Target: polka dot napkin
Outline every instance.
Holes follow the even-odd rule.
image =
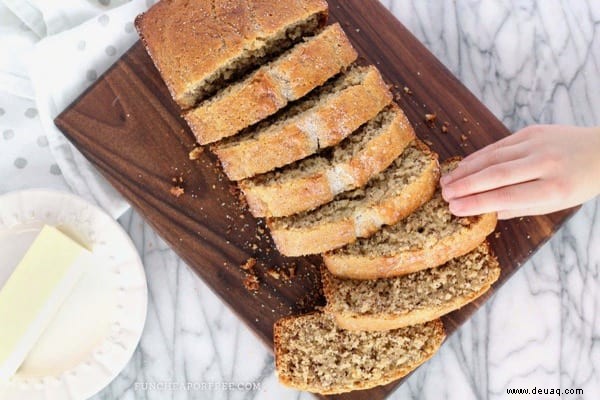
[[[9,36],[18,39],[12,40],[11,55],[14,59],[11,65],[0,64],[0,194],[10,190],[31,187],[66,188],[99,205],[114,217],[119,217],[129,206],[54,125],[53,119],[120,57],[138,38],[133,25],[134,18],[152,4],[153,0],[135,0],[128,2],[124,0],[0,0],[6,7],[0,7],[0,23],[11,20],[11,26],[3,24],[0,30],[0,47],[4,45],[4,30],[12,29]],[[0,48],[0,60],[4,59],[5,52]]]

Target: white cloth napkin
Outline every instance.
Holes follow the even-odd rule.
[[[154,2],[147,0],[133,0],[129,2],[122,0],[0,0],[15,15],[22,21],[21,26],[0,27],[0,44],[11,43],[0,51],[0,92],[5,92],[1,95],[34,98],[42,132],[35,136],[44,135],[49,149],[67,184],[73,192],[99,205],[115,218],[127,210],[128,204],[105,180],[97,171],[63,135],[53,123],[53,119],[73,101],[127,50],[138,38],[132,22],[136,16]],[[19,136],[31,142],[31,138],[24,134]],[[41,173],[33,168],[29,168],[31,174]],[[24,167],[20,173],[25,175],[20,179],[27,179]],[[11,146],[16,149],[15,140],[11,140]],[[15,166],[19,165],[15,158]]]

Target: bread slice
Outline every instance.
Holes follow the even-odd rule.
[[[385,108],[373,119],[328,152],[321,153],[293,164],[282,169],[239,182],[239,186],[245,195],[250,211],[256,217],[283,217],[315,208],[332,200],[337,194],[364,186],[368,180],[389,166],[415,137],[414,131],[401,109],[394,104]]]
[[[322,84],[348,66],[356,59],[357,54],[339,24],[329,26],[318,34],[297,45],[270,63],[263,66],[243,80],[224,89],[195,108],[184,114],[185,118],[200,144],[211,143],[233,135],[245,128],[271,115],[288,104],[288,102],[296,100]]]
[[[271,56],[285,51],[304,36],[313,34],[326,22],[328,10],[326,0],[296,0],[292,1],[262,0],[236,1],[228,0],[171,0],[159,2],[135,19],[135,25],[148,52],[167,85],[175,101],[184,109],[192,107],[196,102],[212,94],[253,67],[262,64]]]
[[[308,314],[283,318],[274,324],[274,346],[276,374],[282,384],[296,389],[324,394],[334,394],[375,387],[389,383],[406,375],[433,356],[445,338],[444,326],[439,320],[420,325],[383,332],[358,332],[338,329],[330,315],[315,312]]]
[[[336,276],[357,279],[374,279],[401,275],[440,265],[451,259],[467,253],[477,247],[495,228],[497,221],[496,213],[492,213],[470,217],[456,217],[452,215],[438,188],[433,197],[414,213],[396,224],[385,227],[371,237],[359,240],[347,246],[324,254],[323,260],[330,272]],[[457,160],[453,159],[442,164],[442,169],[448,171],[456,166]]]
[[[471,302],[486,292],[498,278],[501,270],[497,261],[485,241],[470,253],[451,260],[441,266],[424,270],[399,277],[370,280],[360,280],[336,278],[324,266],[321,271],[324,292],[327,299],[325,311],[333,315],[339,327],[345,329],[375,331],[395,329],[436,319]]]
[[[354,67],[337,79],[332,80],[311,95],[254,127],[250,132],[226,139],[211,148],[218,157],[227,176],[232,180],[240,180],[273,170],[309,156],[320,150],[337,144],[360,126],[377,115],[392,99],[390,91],[376,68],[371,67]]]
[[[386,170],[372,178],[365,187],[338,195],[333,201],[314,210],[282,218],[268,218],[267,223],[278,250],[286,256],[296,256],[319,253],[331,250],[352,242],[357,238],[370,236],[384,225],[393,224],[406,217],[430,198],[434,192],[439,175],[439,168],[436,154],[420,141],[414,141]]]

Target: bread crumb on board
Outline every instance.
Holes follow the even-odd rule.
[[[425,122],[429,123],[433,123],[436,120],[437,116],[435,113],[426,113],[424,117]]]
[[[282,265],[281,267],[273,271],[277,273],[278,277],[277,279],[281,278],[285,281],[289,281],[293,280],[296,275],[296,267],[295,263],[290,265]]]
[[[177,198],[184,194],[185,191],[184,188],[178,185],[179,186],[175,186],[171,187],[170,192],[170,194]]]
[[[293,279],[296,275],[296,267],[297,266],[293,265],[289,267],[288,268],[288,273],[289,279]]]
[[[252,270],[255,266],[257,262],[257,261],[255,258],[251,257],[243,264],[239,267],[243,270],[246,271]]]
[[[259,288],[260,284],[258,279],[256,275],[252,274],[248,274],[244,280],[243,283],[245,287],[248,291],[257,291]]]
[[[410,88],[406,86],[404,86],[403,89],[404,93],[409,94],[407,95],[411,95],[413,94]]]
[[[280,278],[280,273],[274,269],[268,269],[266,273],[274,279],[279,280]]]
[[[199,146],[191,150],[188,155],[190,160],[198,160],[203,153],[204,152],[204,148]]]

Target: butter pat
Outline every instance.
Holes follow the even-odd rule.
[[[16,372],[70,293],[89,266],[91,256],[90,252],[55,228],[45,225],[25,255],[0,291],[0,381],[6,381]]]

